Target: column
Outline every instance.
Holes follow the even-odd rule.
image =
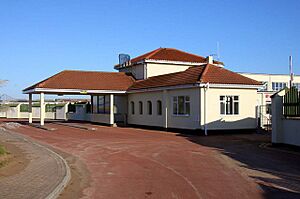
[[[29,122],[31,125],[32,121],[32,94],[29,94],[29,111],[28,109],[29,115]]]
[[[45,115],[45,106],[44,93],[40,93],[40,125],[42,126],[44,125]]]
[[[109,122],[110,120],[110,125],[114,125],[114,95],[112,94],[110,94],[110,117]]]

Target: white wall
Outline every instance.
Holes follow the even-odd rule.
[[[188,65],[184,65],[166,64],[148,63],[147,62],[146,69],[147,73],[147,77],[157,76],[160,75],[177,72],[183,71],[192,66]]]
[[[284,118],[283,113],[283,97],[285,94],[285,90],[282,90],[282,91],[276,94],[272,99],[272,143],[279,144],[288,144],[293,145],[300,146],[300,118]]]
[[[144,79],[144,64],[138,64],[140,65],[136,65],[124,68],[119,69],[119,72],[128,72],[133,74],[136,79]]]
[[[206,119],[208,130],[237,129],[255,129],[257,125],[256,113],[257,95],[256,89],[229,89],[211,88],[207,90]],[[187,89],[167,90],[167,97],[168,107],[167,126],[169,128],[196,129],[200,128],[204,129],[204,90],[199,88],[191,88]],[[134,93],[128,95],[129,112],[128,113],[128,123],[131,124],[164,127],[164,120],[163,115],[159,117],[156,113],[156,100],[162,100],[163,104],[165,104],[162,91],[158,92]],[[239,115],[220,115],[220,95],[235,95],[239,96]],[[191,111],[189,116],[179,116],[173,115],[173,96],[190,96],[190,109]],[[151,100],[153,105],[153,115],[147,115],[147,100]],[[134,100],[135,106],[135,115],[131,114],[130,102]],[[139,114],[139,101],[143,101],[143,107],[144,111],[142,115]]]
[[[256,115],[257,93],[256,89],[250,89],[216,88],[209,88],[207,91],[207,100],[206,104],[207,110],[206,115],[207,121],[206,119],[208,130],[236,129],[255,129],[257,125]],[[221,115],[220,110],[220,95],[225,95],[239,96],[239,115]],[[201,106],[201,118],[203,118],[201,121],[202,129],[204,129],[204,101],[203,99]],[[202,87],[201,92],[201,97],[204,99],[204,90]]]
[[[161,100],[162,102],[163,96],[163,92],[148,92],[146,93],[140,93],[128,94],[128,124],[144,125],[151,126],[155,126],[162,127],[163,125],[163,119],[162,115],[157,115],[157,108],[156,104],[157,100]],[[153,107],[152,115],[148,115],[147,112],[147,102],[148,100],[152,101],[152,109]],[[143,101],[143,114],[141,115],[139,111],[139,101]],[[135,114],[132,114],[131,110],[131,106],[130,104],[133,100],[135,107]]]
[[[165,116],[164,111],[164,107],[166,103],[168,104],[167,125],[168,128],[195,129],[199,128],[199,96],[199,88],[194,88],[190,89],[183,89],[171,90],[167,91],[166,98],[167,96],[167,103],[165,100],[164,102],[163,91],[142,93],[134,93],[128,94],[128,104],[129,108],[128,115],[128,123],[130,124],[152,126],[163,127],[165,126],[164,122],[165,122],[164,118]],[[173,115],[173,96],[186,96],[190,96],[190,107],[191,112],[189,116],[179,116]],[[161,100],[163,105],[163,114],[158,116],[157,111],[157,100]],[[152,103],[152,109],[153,107],[152,115],[147,114],[147,102],[149,99]],[[130,102],[133,101],[135,105],[135,113],[133,116],[131,112]],[[139,112],[139,101],[143,101],[143,113],[142,116]]]

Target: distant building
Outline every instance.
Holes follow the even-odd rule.
[[[290,75],[288,74],[273,74],[255,73],[251,73],[242,72],[238,73],[240,74],[260,82],[264,85],[258,91],[258,97],[257,101],[258,107],[257,113],[260,120],[260,125],[262,126],[271,124],[271,97],[272,95],[286,87],[290,87]],[[297,87],[299,91],[300,89],[300,76],[298,75],[294,75],[293,78],[293,86]]]

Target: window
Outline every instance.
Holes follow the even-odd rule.
[[[225,115],[238,115],[239,113],[239,96],[220,96],[220,114]]]
[[[292,83],[292,85],[298,89],[299,91],[300,89],[300,83]]]
[[[140,100],[139,102],[139,113],[142,114],[143,114],[143,104]]]
[[[190,113],[190,97],[188,96],[174,96],[173,99],[173,114],[176,115],[189,115]]]
[[[97,103],[98,110],[97,108],[97,113],[106,114],[110,112],[110,100],[109,95],[101,95],[99,96],[98,97],[98,101],[97,99],[98,105]]]
[[[287,83],[283,82],[272,82],[272,90],[274,91],[278,91],[286,87],[287,87]]]
[[[93,108],[92,113],[97,113],[98,112],[97,109],[98,111],[97,107],[98,109],[97,104],[97,96],[93,96],[92,99],[92,110]]]
[[[96,113],[106,114],[110,112],[110,100],[109,95],[101,95],[99,96],[93,96],[92,99],[92,113],[98,114]]]
[[[147,109],[149,115],[152,115],[152,102],[151,101],[147,101],[147,107],[148,111]]]
[[[135,115],[133,114],[135,114],[135,109],[134,102],[132,101],[130,102],[131,106],[131,114]]]
[[[159,99],[157,102],[157,115],[162,115],[162,103]]]
[[[98,113],[104,113],[105,112],[104,105],[104,96],[98,96]]]

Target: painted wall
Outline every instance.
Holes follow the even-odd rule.
[[[147,63],[146,68],[147,73],[147,77],[156,76],[171,73],[183,71],[192,66],[188,65],[183,65],[167,64],[149,63]]]
[[[282,91],[276,94],[272,99],[272,143],[279,144],[289,144],[291,145],[300,146],[300,119],[298,118],[285,118],[283,115],[283,97],[285,94],[285,90],[282,90]]]
[[[257,125],[256,114],[257,97],[257,93],[256,89],[245,89],[213,88],[209,88],[207,91],[206,101],[207,113],[206,119],[208,130],[236,129],[255,129]],[[239,115],[221,115],[220,110],[220,95],[228,95],[239,96]],[[202,100],[201,107],[201,118],[203,118],[201,121],[202,129],[204,129],[204,100]],[[202,99],[204,99],[204,90],[202,87],[201,91],[201,95]]]
[[[144,79],[144,65],[142,64],[138,64],[140,65],[136,65],[129,67],[119,69],[119,72],[125,72],[132,73],[135,78],[138,79]]]
[[[156,105],[157,100],[161,100],[162,102],[163,96],[163,92],[158,91],[160,92],[156,92],[138,93],[128,94],[128,124],[145,125],[150,126],[154,126],[163,127],[163,116],[161,115],[157,115],[157,103]],[[147,102],[149,99],[152,103],[152,115],[147,114]],[[143,102],[143,113],[141,116],[139,109],[139,101]],[[132,114],[131,107],[130,103],[134,101],[135,110],[135,114]]]
[[[168,104],[167,121],[167,128],[195,129],[199,128],[199,102],[199,88],[192,88],[190,89],[183,89],[171,90],[167,91],[166,96],[166,102],[165,100],[163,91],[142,93],[136,93],[128,94],[128,105],[129,109],[128,114],[128,123],[131,124],[141,125],[152,126],[164,127],[164,123],[165,121],[164,117],[166,117],[164,111],[166,104]],[[173,115],[173,96],[186,96],[190,96],[190,108],[191,112],[189,116],[179,116]],[[157,115],[157,100],[162,100],[163,111],[162,115]],[[147,102],[149,99],[152,103],[153,112],[151,116],[147,112]],[[134,116],[131,112],[130,102],[133,101],[135,105],[135,113]],[[139,114],[139,101],[143,101],[143,114]]]

